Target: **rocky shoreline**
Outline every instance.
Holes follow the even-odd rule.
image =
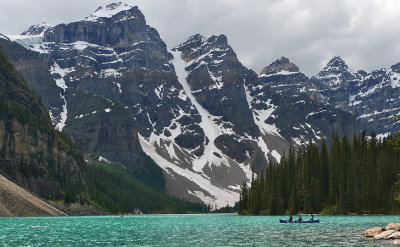
[[[377,240],[393,240],[389,243],[394,244],[400,244],[400,223],[390,223],[385,227],[378,227],[370,228],[365,231],[364,232],[364,236],[369,238],[373,238]]]

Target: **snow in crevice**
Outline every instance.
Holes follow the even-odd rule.
[[[190,61],[185,65],[188,67],[189,67],[196,63],[200,62],[200,64],[201,64],[206,61],[201,61],[204,59],[208,57],[213,57],[213,52],[222,52],[230,50],[228,49],[230,48],[225,49],[216,48],[212,49],[206,53]],[[226,55],[225,53],[218,57],[222,57]],[[179,49],[179,45],[177,48]],[[200,46],[199,49],[201,48]]]
[[[121,95],[123,93],[121,87],[120,83],[116,82],[112,82],[118,89],[118,91]]]
[[[270,134],[278,136],[283,138],[280,134],[278,128],[274,125],[276,124],[268,124],[264,122],[272,115],[272,114],[277,108],[278,107],[272,104],[271,103],[271,99],[270,99],[266,102],[265,103],[268,108],[266,109],[257,110],[252,107],[252,104],[255,98],[251,96],[248,88],[247,85],[244,85],[247,100],[249,107],[252,111],[254,120],[257,126],[259,126],[260,130],[263,134]],[[254,103],[260,103],[257,99]]]
[[[189,85],[186,80],[187,74],[185,68],[187,64],[184,60],[181,59],[181,52],[173,51],[172,52],[174,56],[173,64],[177,73],[178,79],[182,86],[187,96],[198,111],[201,117],[200,127],[203,129],[205,134],[209,141],[205,146],[204,154],[200,158],[193,160],[193,167],[194,171],[201,172],[207,164],[211,167],[211,165],[217,165],[223,164],[228,165],[229,163],[224,154],[216,147],[214,142],[217,137],[223,133],[220,127],[215,123],[216,117],[212,115],[198,103],[192,93]],[[217,157],[212,153],[217,152],[222,158]]]
[[[300,74],[300,72],[290,72],[285,70],[281,70],[281,71],[275,73],[269,74],[262,74],[258,77],[270,77],[282,75],[291,75]]]
[[[104,162],[108,164],[112,164],[110,163],[112,162],[107,159],[101,156],[99,156],[98,159],[99,162]]]
[[[62,111],[60,114],[60,121],[57,123],[55,128],[60,131],[64,128],[67,120],[67,112],[68,114],[67,106],[67,102],[65,96],[66,89],[68,88],[63,77],[69,73],[75,71],[75,68],[61,68],[55,61],[54,63],[50,68],[50,73],[53,75],[58,74],[60,78],[54,78],[55,81],[57,86],[61,88],[63,90],[63,94],[61,93],[60,92],[60,97],[64,102],[63,106],[62,107]],[[53,114],[50,115],[51,119],[55,119],[52,115]]]
[[[60,114],[60,120],[56,125],[55,129],[59,130],[61,132],[65,126],[65,125],[67,118],[67,102],[65,98],[65,96],[60,93],[60,96],[64,103],[62,107],[63,110],[62,111]]]
[[[392,89],[393,88],[395,88],[400,87],[400,73],[395,73],[397,72],[390,71],[389,74],[391,82]]]
[[[155,89],[155,93],[160,100],[162,100],[163,96],[163,88],[164,86],[165,85],[161,84],[156,88]]]
[[[363,102],[358,100],[354,100],[356,99],[357,95],[350,95],[349,98],[349,104],[347,105],[351,106],[355,106],[358,105],[362,103]]]
[[[53,79],[56,81],[56,85],[61,88],[62,88],[64,92],[65,92],[68,87],[67,86],[64,79],[64,76],[71,72],[75,71],[75,69],[74,67],[70,68],[66,68],[62,69],[55,61],[54,63],[50,68],[50,72],[52,75],[57,74],[61,77],[57,79]]]
[[[173,163],[167,160],[158,153],[153,145],[142,136],[139,133],[139,140],[142,148],[144,152],[148,155],[166,172],[170,174],[171,170],[175,173],[183,177],[184,177],[198,185],[199,187],[208,193],[213,197],[211,198],[206,198],[198,193],[195,195],[205,202],[211,203],[215,203],[217,207],[222,207],[227,205],[234,205],[234,203],[238,201],[239,197],[239,193],[213,185],[207,177],[203,175],[185,168],[180,167]]]
[[[106,78],[111,77],[111,76],[116,78],[121,77],[122,77],[122,73],[118,72],[119,71],[115,69],[111,69],[111,68],[109,69],[102,69],[100,73],[100,78]]]
[[[279,162],[281,161],[281,156],[276,150],[272,150],[271,153],[271,154],[275,159],[278,163]]]

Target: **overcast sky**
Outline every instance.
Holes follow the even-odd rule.
[[[310,76],[320,71],[329,59],[339,54],[353,70],[365,69],[369,71],[383,67],[387,68],[400,61],[400,0],[231,0],[127,0],[123,2],[133,5],[138,5],[146,17],[147,23],[158,30],[162,38],[170,48],[187,39],[190,35],[198,33],[208,36],[215,34],[226,34],[231,45],[244,65],[258,72],[264,67],[283,55],[300,67],[300,70]],[[0,0],[0,34],[19,34],[31,25],[43,22],[57,24],[80,20],[94,12],[98,6],[119,1],[98,0]]]

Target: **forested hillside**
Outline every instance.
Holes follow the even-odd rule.
[[[361,136],[354,136],[351,142],[348,138],[334,135],[329,152],[325,142],[319,147],[311,143],[302,151],[297,154],[292,150],[282,159],[280,164],[270,164],[265,173],[253,180],[250,188],[243,184],[239,207],[239,214],[267,214],[276,215],[280,214],[313,213],[343,214],[354,213],[392,213],[397,211],[398,207],[395,201],[397,175],[400,170],[400,163],[399,154],[387,140],[377,140],[373,132],[370,139],[364,132]]]
[[[150,177],[148,173],[137,174],[122,168],[115,164],[85,162],[82,154],[68,136],[55,130],[45,109],[40,101],[29,88],[25,81],[15,70],[3,53],[0,46],[0,174],[5,176],[12,181],[31,192],[45,199],[56,200],[61,200],[67,203],[79,202],[84,203],[88,202],[109,213],[128,213],[141,212],[174,213],[201,212],[208,209],[202,204],[189,203],[166,195],[163,181],[161,172],[153,169]],[[150,158],[145,157],[145,163],[157,167]],[[31,215],[26,207],[27,215]]]

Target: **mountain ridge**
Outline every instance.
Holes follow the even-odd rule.
[[[27,81],[42,98],[55,127],[71,136],[79,147],[87,155],[95,155],[120,164],[129,170],[151,177],[153,172],[158,171],[154,183],[164,177],[166,189],[171,195],[188,200],[213,204],[219,207],[233,204],[237,200],[242,182],[251,180],[252,165],[256,173],[261,173],[269,162],[278,162],[292,144],[299,149],[310,141],[319,143],[325,138],[330,139],[332,132],[349,136],[358,132],[360,127],[368,126],[360,120],[361,116],[370,114],[367,109],[353,107],[369,89],[360,84],[361,79],[374,85],[378,77],[393,78],[387,84],[394,85],[398,69],[395,65],[391,75],[380,72],[375,75],[361,72],[352,72],[340,57],[333,57],[319,76],[308,78],[288,58],[282,57],[265,68],[259,75],[241,64],[225,35],[214,35],[206,38],[197,33],[169,51],[156,29],[146,24],[145,16],[137,8],[118,3],[100,8],[89,19],[48,27],[35,36],[11,37],[11,40],[0,39],[1,44],[7,44],[7,52],[21,73],[28,75],[28,64],[21,62],[24,53],[31,53],[35,66],[29,67],[32,72],[43,68],[42,78],[31,76]],[[149,165],[145,154],[151,157],[158,166]],[[16,41],[31,51],[25,51],[10,41]],[[347,86],[358,86],[358,90],[347,92]],[[374,105],[372,98],[369,104]],[[121,11],[113,11],[121,7]]]

